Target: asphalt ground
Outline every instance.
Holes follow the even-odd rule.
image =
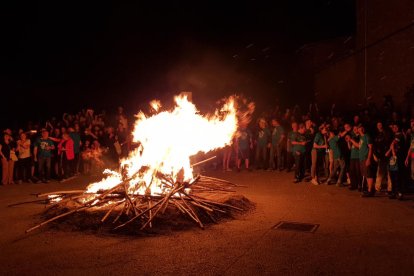
[[[90,179],[83,176],[63,183],[53,182],[46,184],[23,184],[0,187],[0,275],[166,275],[327,275],[414,275],[414,200],[409,197],[402,201],[388,199],[385,195],[372,198],[362,198],[358,192],[329,185],[315,186],[305,182],[293,184],[293,173],[256,171],[243,172],[210,172],[205,174],[226,179],[245,186],[237,191],[256,203],[256,209],[238,218],[207,226],[204,231],[196,226],[163,234],[132,236],[76,231],[62,231],[45,227],[25,235],[25,230],[41,221],[39,216],[44,210],[44,205],[32,204],[6,207],[13,203],[36,199],[29,194],[81,188],[85,187]],[[320,225],[314,233],[272,229],[280,221],[311,223]]]

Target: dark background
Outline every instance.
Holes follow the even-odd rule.
[[[21,2],[2,4],[0,11],[2,40],[1,53],[1,127],[15,127],[29,120],[37,120],[52,116],[60,116],[65,112],[74,112],[86,107],[110,110],[121,104],[131,113],[136,113],[149,99],[158,98],[164,100],[181,91],[193,91],[195,102],[204,103],[234,93],[242,93],[253,98],[257,102],[272,105],[277,98],[289,104],[295,101],[302,103],[311,99],[312,91],[304,85],[307,72],[297,70],[298,59],[295,53],[304,43],[318,41],[355,32],[355,5],[353,1],[321,1],[275,1],[272,5],[238,2],[225,4],[208,1],[169,3],[157,2],[153,5],[114,3],[110,4],[85,2],[80,4],[72,2],[36,3],[25,4]]]

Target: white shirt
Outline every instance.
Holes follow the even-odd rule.
[[[18,141],[18,145],[19,159],[22,159],[27,158],[31,156],[30,151],[30,141],[31,140],[27,139],[23,142],[20,140]]]

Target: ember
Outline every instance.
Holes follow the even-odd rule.
[[[167,207],[173,207],[196,222],[200,227],[204,228],[201,215],[215,221],[215,214],[235,210],[242,211],[241,208],[211,199],[207,194],[230,194],[235,192],[234,188],[239,186],[224,180],[200,175],[194,175],[193,167],[208,161],[212,158],[190,165],[190,157],[200,152],[208,152],[231,144],[237,129],[238,118],[245,120],[252,111],[251,107],[244,115],[239,111],[236,115],[236,98],[232,97],[226,100],[223,106],[212,115],[203,117],[197,110],[194,104],[188,101],[186,97],[175,97],[176,107],[171,111],[159,111],[160,103],[153,100],[151,104],[158,113],[148,117],[142,112],[138,114],[133,134],[135,142],[141,145],[125,159],[121,161],[119,171],[104,170],[106,177],[99,182],[90,184],[85,191],[64,191],[37,195],[45,198],[50,208],[69,207],[68,211],[53,217],[27,230],[29,232],[51,222],[74,213],[86,210],[106,210],[101,222],[105,221],[115,212],[113,223],[117,223],[116,230],[138,220],[141,229],[151,226],[155,218],[166,211]],[[127,217],[121,223],[120,216]]]

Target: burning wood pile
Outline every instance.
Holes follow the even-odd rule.
[[[42,194],[37,195],[48,203],[48,210],[53,209],[65,210],[56,215],[27,230],[29,232],[49,223],[72,214],[88,211],[97,211],[103,214],[101,222],[112,220],[116,230],[137,223],[141,230],[153,226],[154,220],[172,208],[189,218],[203,228],[206,218],[215,222],[218,214],[223,214],[233,211],[243,211],[243,209],[228,203],[217,200],[210,195],[229,195],[235,192],[237,185],[225,180],[194,174],[193,167],[208,161],[212,158],[190,165],[190,157],[200,152],[207,152],[221,148],[232,143],[236,133],[239,119],[245,120],[253,111],[252,107],[243,113],[237,112],[235,98],[229,98],[220,109],[210,116],[202,116],[191,102],[185,97],[175,97],[176,107],[171,111],[158,112],[160,106],[159,102],[153,102],[152,106],[156,113],[148,118],[143,112],[138,114],[133,134],[134,140],[140,146],[121,162],[119,171],[104,170],[106,177],[99,182],[90,184],[86,190],[64,191]]]
[[[200,215],[210,218],[211,222],[216,222],[216,214],[221,213],[225,214],[230,210],[243,211],[243,209],[238,207],[211,199],[206,194],[211,193],[218,194],[216,193],[229,194],[235,192],[234,188],[239,186],[225,180],[199,175],[190,182],[172,181],[171,177],[159,173],[157,175],[163,182],[166,188],[165,192],[159,195],[151,195],[149,190],[147,194],[141,195],[134,195],[127,192],[128,182],[131,179],[126,179],[114,187],[108,190],[102,190],[95,194],[87,194],[83,190],[65,191],[61,191],[52,193],[40,194],[37,197],[44,197],[50,208],[66,207],[67,211],[53,217],[27,230],[29,232],[49,223],[77,212],[84,211],[88,209],[92,211],[105,210],[105,213],[101,220],[102,223],[106,221],[112,213],[117,213],[111,223],[118,223],[115,230],[123,227],[135,221],[139,221],[141,231],[147,227],[152,227],[153,220],[159,214],[163,214],[168,208],[173,207],[196,222],[201,228],[205,228]],[[119,223],[121,216],[129,218],[126,221]]]

